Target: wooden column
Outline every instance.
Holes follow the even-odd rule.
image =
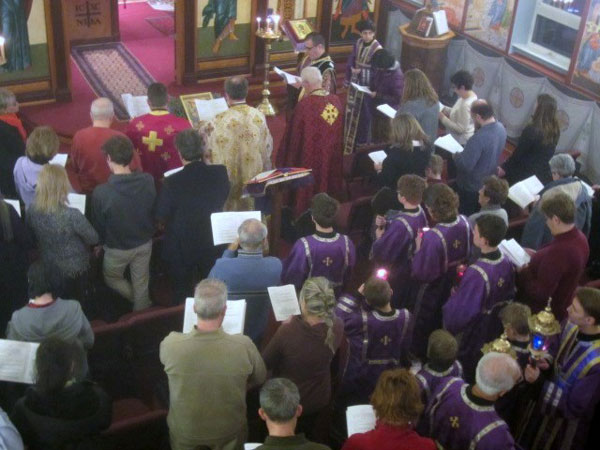
[[[58,101],[71,101],[72,99],[70,88],[70,49],[66,42],[65,33],[65,28],[63,22],[63,14],[61,2],[45,0],[47,23],[50,18],[51,31],[48,36],[49,37],[48,44],[52,48],[50,52],[50,57],[51,77],[53,84],[53,92],[54,98]],[[48,11],[50,15],[48,18]]]
[[[197,0],[176,0],[176,6],[175,10],[176,16],[175,20],[176,26],[176,38],[175,42],[176,50],[175,54],[176,56],[176,80],[178,84],[194,84],[196,81],[197,39],[196,32]]]

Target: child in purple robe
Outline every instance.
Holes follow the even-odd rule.
[[[463,372],[462,365],[456,358],[458,348],[458,344],[455,338],[445,330],[441,329],[433,331],[430,336],[428,341],[427,356],[427,362],[417,374],[415,375],[421,390],[421,396],[424,404],[428,404],[432,391],[435,391],[441,380],[447,377],[457,377],[462,378]]]
[[[450,187],[444,184],[437,184],[427,187],[424,196],[424,202],[430,216],[437,225],[416,238],[416,252],[412,261],[411,275],[415,299],[415,330],[413,338],[412,353],[420,359],[425,358],[428,337],[432,331],[442,327],[442,307],[450,295],[450,290],[454,280],[457,266],[465,262],[470,253],[471,241],[471,232],[467,218],[458,214],[458,196]]]
[[[316,230],[315,234],[301,238],[295,243],[289,255],[283,263],[282,277],[282,284],[294,284],[297,290],[300,290],[305,280],[312,277],[323,276],[329,280],[337,293],[341,292],[344,282],[348,278],[355,263],[356,258],[354,245],[348,236],[335,232],[333,227],[339,206],[337,201],[325,193],[318,193],[311,201],[311,214]]]
[[[343,320],[345,333],[349,342],[349,360],[342,384],[342,401],[348,405],[368,403],[369,397],[373,391],[379,375],[385,370],[397,367],[409,367],[408,353],[412,330],[411,314],[405,309],[394,309],[390,303],[392,291],[387,281],[376,277],[372,277],[358,290],[364,294],[364,299],[341,296],[336,307],[336,315]]]
[[[425,414],[429,426],[428,435],[437,441],[438,447],[447,450],[515,450],[515,443],[507,425],[498,415],[494,408],[495,401],[511,389],[520,377],[521,371],[513,357],[504,353],[490,352],[481,358],[477,367],[477,383],[471,386],[460,378],[448,377],[440,383],[427,407]]]
[[[462,363],[465,370],[465,379],[470,382],[474,381],[475,368],[481,355],[482,346],[500,335],[503,327],[498,317],[499,309],[513,299],[515,291],[515,270],[511,261],[498,250],[498,246],[506,234],[507,227],[504,221],[498,216],[487,214],[477,218],[474,230],[473,243],[480,251],[481,256],[467,268],[457,288],[443,307],[444,328],[454,335],[461,335],[458,358]]]
[[[554,359],[553,370],[549,370],[551,365],[546,359],[537,360],[535,366],[529,364],[525,370],[525,378],[528,383],[538,382],[543,386],[532,416],[524,418],[526,425],[519,442],[530,450],[547,449],[565,449],[580,450],[586,448],[586,441],[592,419],[600,401],[600,290],[586,287],[578,289],[568,310],[568,320],[563,324],[556,352],[551,352]],[[540,369],[546,372],[546,376],[540,377]]]
[[[388,220],[385,228],[376,228],[375,233],[376,240],[372,247],[372,260],[379,266],[386,266],[390,272],[388,280],[394,292],[391,304],[395,307],[404,307],[411,308],[408,286],[410,279],[410,265],[415,249],[415,240],[418,235],[427,224],[427,219],[424,211],[420,206],[426,186],[424,179],[416,175],[404,175],[397,181],[398,199],[404,208]]]

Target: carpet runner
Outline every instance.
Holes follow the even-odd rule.
[[[165,36],[169,36],[174,37],[175,33],[175,22],[173,17],[169,15],[164,16],[154,17],[149,17],[145,19],[149,24]]]
[[[110,98],[114,104],[115,116],[120,120],[128,120],[129,116],[126,109],[121,100],[121,94],[128,93],[135,95],[146,95],[148,85],[156,81],[133,55],[125,47],[120,41],[115,43],[107,43],[77,46],[72,48],[71,55],[94,92],[99,96]]]

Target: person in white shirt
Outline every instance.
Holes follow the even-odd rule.
[[[452,108],[444,107],[439,114],[439,119],[446,129],[460,144],[464,146],[469,138],[474,134],[475,128],[474,122],[471,116],[471,106],[474,101],[477,100],[477,96],[472,89],[474,82],[473,76],[467,71],[462,70],[455,73],[450,79],[453,89],[459,97]]]

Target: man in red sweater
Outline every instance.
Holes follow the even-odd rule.
[[[106,156],[101,149],[102,145],[110,138],[114,136],[126,136],[122,133],[110,128],[114,118],[114,106],[109,98],[98,98],[92,102],[90,113],[92,121],[92,126],[77,131],[73,137],[70,155],[66,168],[71,184],[76,191],[86,195],[91,194],[96,186],[106,183],[111,173],[108,165]],[[141,165],[139,155],[135,153],[129,166],[132,171],[141,170]]]
[[[567,310],[581,276],[584,271],[589,255],[589,247],[586,236],[575,227],[575,214],[576,210],[574,202],[566,193],[559,192],[544,199],[541,205],[541,210],[546,218],[546,223],[554,239],[548,244],[542,247],[533,255],[529,264],[520,270],[517,277],[518,297],[522,302],[529,304],[534,313],[543,309],[547,303],[549,297],[552,297],[552,310],[557,319],[561,321],[567,317]]]

